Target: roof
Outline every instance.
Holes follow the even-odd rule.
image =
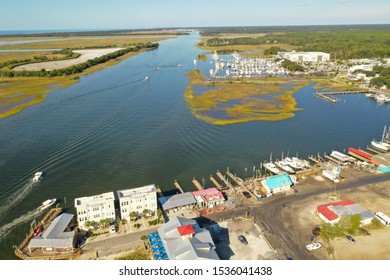
[[[295,54],[296,55],[322,55],[326,54],[324,55],[329,55],[329,53],[321,52],[315,52],[317,51],[309,52],[295,51],[292,51],[288,52],[283,52],[289,55]]]
[[[357,214],[361,215],[361,220],[370,219],[374,217],[374,214],[367,210],[362,205],[358,204],[351,200],[346,200],[338,202],[325,204],[317,206],[317,211],[323,215],[329,222],[335,220],[341,216],[352,216]]]
[[[205,202],[224,201],[224,197],[222,193],[218,189],[214,188],[207,188],[209,189],[205,189],[198,191],[196,191],[192,192],[193,196],[198,200],[196,197],[201,196]]]
[[[106,192],[108,193],[104,193],[97,195],[86,197],[76,198],[75,201],[75,205],[76,209],[78,206],[84,205],[88,206],[89,205],[97,205],[105,203],[107,201],[115,201],[114,192]]]
[[[72,220],[74,216],[70,214],[64,213],[57,217],[53,221],[43,234],[41,236],[35,237],[29,243],[28,247],[33,248],[48,247],[61,248],[72,247],[74,239],[76,232],[74,231],[68,232],[64,232]]]
[[[292,182],[289,176],[289,175],[284,173],[284,174],[269,177],[264,180],[267,186],[270,190],[277,188],[279,188],[285,186],[291,186],[292,184]]]
[[[195,233],[195,230],[191,224],[187,224],[189,225],[181,226],[177,227],[177,229],[180,235],[183,236],[193,234]]]
[[[142,197],[146,195],[144,194],[155,193],[156,193],[156,186],[153,184],[149,185],[147,185],[142,187],[130,189],[121,190],[117,191],[118,198],[120,199],[126,197],[135,197],[133,198]]]
[[[390,152],[386,153],[384,153],[378,154],[374,156],[373,155],[373,160],[374,160],[380,163],[379,165],[390,166]]]
[[[317,206],[317,211],[323,215],[327,220],[332,221],[338,218],[339,216],[328,207],[333,206],[344,206],[348,205],[355,204],[355,202],[351,200],[343,200],[345,201],[336,202],[332,203],[324,204]]]
[[[356,149],[352,147],[351,147],[347,149],[349,150],[349,151],[363,157],[367,159],[371,159],[372,157],[372,155],[360,150]]]
[[[158,198],[161,204],[163,209],[164,210],[168,210],[173,208],[187,205],[191,204],[196,203],[196,201],[192,193],[190,192],[185,192],[187,193],[182,193],[171,196]]]
[[[196,221],[194,220],[181,217],[175,217],[169,221],[157,230],[166,250],[170,260],[195,260],[199,259],[220,260],[215,250],[215,246],[212,239],[209,231],[203,228],[200,228]],[[195,233],[190,237],[180,235],[178,228],[184,227],[192,227]]]

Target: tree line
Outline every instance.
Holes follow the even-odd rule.
[[[90,67],[100,64],[119,57],[130,52],[136,52],[142,49],[154,49],[158,47],[158,43],[141,43],[121,50],[92,59],[82,63],[78,64],[65,68],[48,71],[44,69],[37,71],[30,71],[24,70],[20,71],[10,70],[0,70],[0,77],[47,77],[66,76],[79,73]]]
[[[370,30],[363,29],[359,30],[339,30],[317,31],[296,31],[281,33],[273,33],[260,37],[247,37],[225,38],[216,37],[207,40],[207,46],[215,47],[235,45],[256,45],[279,44],[286,44],[296,48],[297,51],[321,51],[330,53],[332,58],[342,60],[357,58],[379,58],[390,57],[390,27]]]

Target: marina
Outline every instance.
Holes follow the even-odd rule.
[[[284,77],[289,76],[290,72],[284,68],[278,63],[276,63],[268,59],[258,58],[251,59],[247,58],[243,58],[236,52],[232,54],[233,59],[220,59],[217,53],[213,54],[213,60],[215,60],[215,68],[210,70],[210,76],[214,78],[228,78],[245,77],[249,78],[256,77],[266,77],[271,76],[280,77]]]
[[[304,109],[296,112],[293,118],[276,122],[256,121],[235,125],[217,126],[211,125],[195,118],[183,101],[183,93],[189,82],[184,72],[194,69],[193,60],[200,51],[195,46],[200,37],[193,34],[161,42],[158,51],[142,53],[112,67],[84,76],[77,84],[48,94],[47,100],[11,117],[0,119],[0,165],[1,169],[0,184],[0,227],[4,227],[14,220],[19,221],[0,242],[0,254],[2,259],[16,259],[11,245],[20,243],[29,229],[29,220],[22,219],[49,197],[64,198],[59,203],[71,213],[75,213],[72,199],[97,193],[143,185],[156,182],[164,192],[177,191],[173,183],[176,178],[184,192],[195,189],[192,181],[193,177],[206,179],[205,186],[213,185],[210,173],[222,188],[231,191],[238,189],[228,175],[221,173],[222,179],[214,172],[230,166],[232,173],[246,181],[256,165],[255,177],[264,177],[265,171],[259,167],[270,155],[290,150],[298,152],[301,158],[327,151],[348,149],[348,145],[365,148],[373,137],[380,139],[384,125],[388,125],[388,105],[379,106],[359,96],[345,95],[349,99],[348,106],[335,106],[330,112],[327,104],[312,96],[314,84],[301,89],[293,95],[299,107]],[[207,74],[211,67],[210,58],[204,62],[198,61],[196,67]],[[45,177],[36,184],[32,184],[32,179],[36,171],[45,171]],[[295,175],[305,174],[298,171]],[[182,64],[182,69],[176,66]]]

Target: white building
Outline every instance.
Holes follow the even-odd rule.
[[[79,228],[84,229],[84,225],[86,221],[93,221],[98,222],[103,219],[107,218],[114,222],[115,218],[115,209],[114,202],[115,198],[113,192],[105,193],[93,196],[88,197],[76,198],[75,201],[75,205],[77,213],[77,217]]]
[[[129,189],[117,191],[117,194],[119,199],[120,213],[121,219],[129,219],[129,215],[131,212],[135,212],[139,214],[143,213],[144,209],[147,209],[149,214],[156,213],[157,209],[157,199],[156,186],[153,184],[133,189]]]
[[[329,61],[330,57],[330,53],[318,52],[297,52],[293,51],[291,52],[278,52],[278,57],[282,59],[286,59],[295,62],[306,62],[317,63]]]

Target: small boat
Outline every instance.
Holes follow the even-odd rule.
[[[38,182],[42,177],[43,176],[43,172],[36,172],[33,178],[34,183],[35,182]]]
[[[178,64],[178,67],[182,67],[182,64]]]
[[[39,235],[42,231],[43,227],[42,226],[38,226],[35,230],[34,228],[34,235],[33,233],[34,237],[35,237]]]
[[[57,200],[55,198],[53,199],[49,199],[43,202],[41,206],[39,208],[39,212],[41,212],[54,204]]]
[[[146,75],[145,80],[148,80],[150,78],[147,76]]]

